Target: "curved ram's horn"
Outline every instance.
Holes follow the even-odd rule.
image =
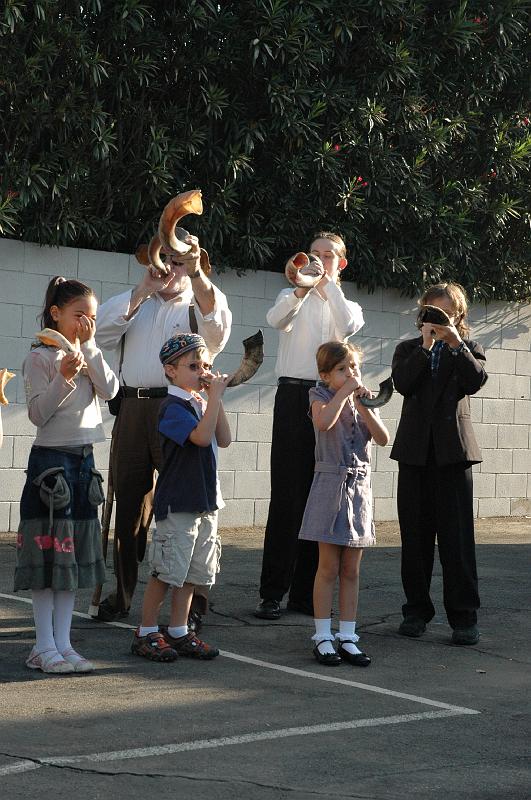
[[[162,245],[159,235],[155,234],[152,238],[148,246],[147,253],[148,261],[148,265],[152,265],[165,275],[169,274],[169,267],[160,259],[160,253]]]
[[[287,263],[285,269],[285,274],[288,281],[294,286],[298,288],[311,288],[315,286],[323,276],[324,272],[324,268],[320,259],[316,256],[312,254],[308,255],[303,252],[297,252]]]
[[[158,230],[158,234],[163,247],[176,253],[184,254],[190,251],[190,245],[181,240],[190,234],[182,228],[176,228],[177,223],[185,216],[192,213],[199,215],[203,213],[202,197],[200,189],[196,189],[180,194],[170,200],[164,209],[160,218]]]
[[[15,373],[10,372],[6,368],[0,369],[0,404],[5,405],[9,404],[7,398],[5,394],[5,388],[7,383],[14,377],[15,377]]]
[[[146,267],[150,266],[148,251],[149,247],[147,244],[140,244],[135,253],[135,258],[142,266]]]
[[[244,353],[240,366],[232,376],[227,385],[229,387],[233,387],[237,386],[253,377],[256,372],[263,361],[263,334],[261,328],[256,333],[243,341]]]
[[[359,402],[366,407],[371,408],[377,408],[386,404],[391,398],[394,388],[392,376],[390,376],[379,384],[379,392],[377,396],[372,398],[359,398]]]
[[[75,346],[58,331],[51,328],[45,328],[36,334],[36,338],[43,344],[48,346],[59,347],[67,353],[75,353],[79,351],[79,347]]]

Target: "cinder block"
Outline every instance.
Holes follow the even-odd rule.
[[[128,284],[129,280],[129,254],[113,252],[98,251],[79,249],[79,257],[78,274],[80,280],[90,285],[92,280],[98,280],[104,282],[111,281],[122,284]]]
[[[474,495],[476,497],[496,497],[496,476],[493,474],[475,472],[473,477]]]
[[[18,404],[14,405],[10,405],[2,409],[2,416],[4,432],[5,435],[11,435],[15,436],[24,435],[35,437],[36,433],[36,427],[28,420],[26,404]]]
[[[22,332],[22,314],[23,306],[18,304],[2,303],[0,305],[0,335],[8,337],[19,337]]]
[[[9,531],[10,521],[10,502],[0,502],[0,532],[4,533]]]
[[[236,387],[227,389],[223,397],[223,404],[226,411],[235,412],[240,412],[259,413],[260,391],[259,386],[252,386],[248,382]]]
[[[135,286],[142,281],[145,275],[145,267],[139,264],[135,257],[132,253],[130,256],[129,254],[128,271],[128,279],[127,281],[130,285]]]
[[[513,451],[513,469],[514,473],[526,473],[531,474],[531,449],[519,449]]]
[[[228,305],[232,315],[232,325],[242,325],[242,317],[243,297],[232,295],[227,297]]]
[[[482,398],[497,399],[500,397],[500,382],[506,377],[499,374],[489,374],[488,380],[486,382],[480,389],[478,393]]]
[[[499,394],[500,398],[509,398],[530,400],[530,378],[526,376],[508,375],[504,376],[500,376],[500,381]]]
[[[4,365],[10,369],[16,370],[20,370],[23,362],[30,350],[31,346],[31,340],[5,336],[0,336],[0,364]]]
[[[527,488],[527,474],[500,474],[496,476],[496,497],[501,498],[516,498],[525,496]]]
[[[19,469],[27,469],[30,451],[34,441],[34,437],[24,436],[16,436],[14,440],[13,467]]]
[[[358,303],[364,312],[366,318],[366,312],[373,311],[383,311],[383,290],[379,287],[371,294],[366,288],[358,286],[355,282],[347,281],[342,281],[342,288],[346,298]]]
[[[496,517],[504,517],[510,515],[510,500],[507,498],[478,498],[478,515],[481,518]]]
[[[483,401],[481,397],[470,397],[471,421],[474,423],[482,421],[483,411]]]
[[[270,473],[267,471],[237,471],[235,474],[234,489],[234,499],[245,498],[268,498],[270,495]]]
[[[37,274],[42,274],[51,277],[59,275],[68,278],[77,278],[79,252],[77,248],[48,246],[31,243],[26,243],[24,254],[24,271],[28,273]]]
[[[390,375],[392,361],[396,348],[400,340],[394,339],[383,339],[382,342],[380,359],[381,357],[381,364],[386,365]]]
[[[33,340],[36,333],[42,328],[39,317],[42,311],[42,306],[28,305],[24,306],[21,306],[22,310],[22,337]]]
[[[248,270],[242,275],[238,275],[236,270],[228,270],[223,273],[222,282],[222,289],[225,294],[246,297],[265,298],[265,292],[266,274],[262,271],[254,271]],[[288,284],[284,282],[284,289]]]
[[[390,459],[389,455],[391,451],[391,446],[383,447],[376,447],[373,448],[373,464],[375,461],[377,472],[396,472],[398,469],[398,462],[394,460]]]
[[[272,414],[274,409],[274,404],[277,386],[259,386],[259,414]]]
[[[0,471],[0,486],[2,486],[2,501],[19,501],[21,496],[25,481],[25,473],[23,469],[13,469],[5,469]]]
[[[399,339],[399,327],[400,315],[388,312],[381,312],[368,310],[364,313],[365,323],[360,333],[365,337],[395,339]]]
[[[268,414],[252,414],[238,413],[237,438],[239,442],[249,441],[260,442],[270,442],[272,431],[272,415]]]
[[[15,275],[11,272],[0,270],[0,284],[2,287],[2,301],[6,303],[13,303],[23,305],[31,305],[42,306],[49,281],[48,276],[34,275],[20,272]],[[20,268],[22,271],[22,264]]]
[[[483,401],[483,412],[482,419],[483,423],[502,423],[512,422],[514,419],[514,401],[506,399],[493,399],[485,398]]]
[[[516,359],[516,350],[506,349],[487,349],[485,353],[486,357],[486,369],[490,377],[493,373],[500,373],[505,376],[515,373]]]
[[[231,354],[224,350],[216,356],[214,361],[215,369],[228,374],[234,373],[241,363],[242,354]],[[224,395],[224,403],[225,404],[228,395]],[[229,393],[233,394],[233,388],[229,389]]]
[[[229,426],[231,433],[231,437],[234,442],[236,440],[237,424],[237,417],[238,417],[237,413],[231,412],[226,412],[226,416]]]
[[[382,346],[382,339],[380,338],[368,337],[357,334],[355,340],[355,344],[361,348],[363,354],[362,361],[362,369],[368,364],[381,364]]]
[[[13,467],[13,458],[14,444],[15,438],[12,436],[4,436],[3,440],[3,444],[0,448],[0,469],[7,469]],[[1,498],[1,486],[0,488],[0,500]]]
[[[101,286],[100,302],[102,303],[106,302],[110,298],[131,290],[131,285],[124,283],[110,282],[102,281]]]
[[[22,272],[24,263],[24,249],[25,245],[22,241],[0,238],[0,269],[13,271]]]
[[[374,519],[377,521],[384,521],[397,520],[398,518],[396,500],[389,498],[374,498]]]
[[[265,356],[263,362],[258,371],[248,382],[250,385],[273,386],[277,383],[277,378],[275,372],[276,357],[269,357]]]
[[[531,376],[531,352],[523,351],[516,351],[516,365],[515,370],[517,375],[522,375]]]
[[[516,399],[514,406],[514,424],[531,424],[531,400],[522,400]]]
[[[517,321],[518,305],[514,303],[503,301],[492,301],[486,305],[486,319],[492,323],[500,325],[514,325]]]
[[[263,471],[270,469],[270,460],[271,444],[268,442],[258,442],[257,459],[257,470]]]
[[[498,432],[497,445],[499,448],[520,449],[527,449],[529,445],[529,427],[526,425],[511,425],[498,425]]]
[[[96,466],[100,471],[105,469],[109,466],[110,444],[110,440],[107,439],[103,442],[99,442],[94,444],[94,458]]]
[[[498,426],[494,424],[479,423],[474,425],[474,431],[478,444],[482,448],[496,448],[498,443],[497,430],[498,432]]]
[[[254,522],[254,500],[250,499],[244,500],[232,500],[228,499],[225,508],[221,509],[219,513],[219,527],[246,527],[253,526]]]
[[[417,315],[418,308],[415,299],[409,298],[401,295],[399,291],[395,289],[388,289],[382,292],[382,310],[385,312],[390,312],[411,315]]]
[[[258,298],[247,298],[243,304],[242,302],[242,324],[246,325],[262,327],[262,328],[266,326],[266,314],[272,305],[271,300]]]
[[[501,348],[501,327],[486,320],[479,322],[475,322],[471,328],[470,334],[468,338],[479,342],[485,350],[492,348]]]
[[[256,499],[255,502],[254,526],[261,527],[265,527],[267,523],[268,514],[269,508],[269,500],[264,500]]]
[[[218,455],[218,469],[223,470],[253,471],[256,469],[257,453],[257,442],[233,442],[229,448],[219,450]]]
[[[383,498],[393,497],[393,479],[394,473],[390,472],[373,472],[371,482],[374,497]]]
[[[399,319],[399,339],[402,340],[415,338],[420,335],[419,331],[416,326],[417,312],[419,311],[415,310],[410,314],[402,314]]]
[[[268,271],[263,274],[265,274],[265,291],[264,296],[274,301],[280,292],[289,286],[283,272],[275,273]]]
[[[512,473],[513,450],[487,449],[483,449],[482,453],[483,459],[481,466],[481,473]]]
[[[521,350],[529,352],[531,348],[531,331],[528,325],[524,325],[520,323],[514,325],[514,327],[507,325],[502,328],[502,348],[509,347],[515,350]]]
[[[219,475],[221,494],[225,501],[234,497],[234,478],[235,474],[234,471],[220,471]]]
[[[513,498],[510,502],[510,516],[531,516],[531,500],[527,498]]]

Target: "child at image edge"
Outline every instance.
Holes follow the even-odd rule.
[[[314,655],[321,664],[333,666],[345,661],[357,666],[368,666],[372,660],[355,645],[359,638],[355,632],[359,585],[359,567],[364,547],[375,543],[370,480],[370,462],[371,440],[384,447],[388,443],[389,435],[377,412],[362,405],[359,398],[371,396],[371,392],[362,385],[360,368],[361,352],[351,343],[327,342],[319,347],[316,358],[318,371],[322,382],[309,391],[311,414],[316,435],[315,474],[303,517],[299,538],[319,542],[319,562],[314,585],[313,601],[315,616]],[[334,637],[331,632],[331,608],[334,589],[338,576],[340,614],[337,653],[333,646]]]
[[[201,336],[192,333],[175,335],[164,344],[160,352],[160,359],[170,384],[167,397],[161,406],[159,416],[163,465],[157,481],[154,500],[156,527],[150,550],[150,576],[144,595],[142,621],[135,634],[131,648],[133,653],[154,661],[172,662],[179,656],[207,659],[215,658],[220,652],[199,639],[186,626],[195,585],[212,587],[219,567],[220,543],[217,531],[218,509],[223,506],[216,469],[216,446],[225,448],[231,444],[231,433],[222,403],[222,397],[230,376],[212,373],[205,341]],[[169,626],[158,626],[158,616],[169,585],[173,587]],[[206,402],[199,393],[204,388],[209,398]]]
[[[85,673],[94,670],[93,664],[73,649],[69,639],[76,589],[93,587],[105,580],[105,566],[102,554],[98,507],[104,500],[101,474],[94,468],[93,443],[106,439],[98,399],[108,400],[118,391],[118,382],[94,341],[97,301],[92,289],[77,280],[55,277],[49,283],[41,318],[43,326],[57,330],[75,347],[75,352],[67,352],[58,346],[36,345],[24,360],[23,369],[29,418],[38,430],[29,458],[26,481],[21,499],[14,589],[31,590],[36,638],[36,643],[26,661],[27,667],[47,673]]]

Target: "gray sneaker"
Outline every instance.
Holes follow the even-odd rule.
[[[452,643],[458,645],[472,645],[477,644],[480,638],[480,633],[477,625],[470,625],[472,626],[461,628],[455,628],[452,633]]]

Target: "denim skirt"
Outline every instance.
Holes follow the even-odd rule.
[[[101,529],[97,509],[104,499],[101,474],[95,469],[92,445],[67,450],[34,446],[30,452],[26,480],[20,504],[20,520],[17,539],[17,559],[14,584],[15,590],[32,589],[73,590],[92,587],[103,582],[105,575],[105,563],[102,556]]]

